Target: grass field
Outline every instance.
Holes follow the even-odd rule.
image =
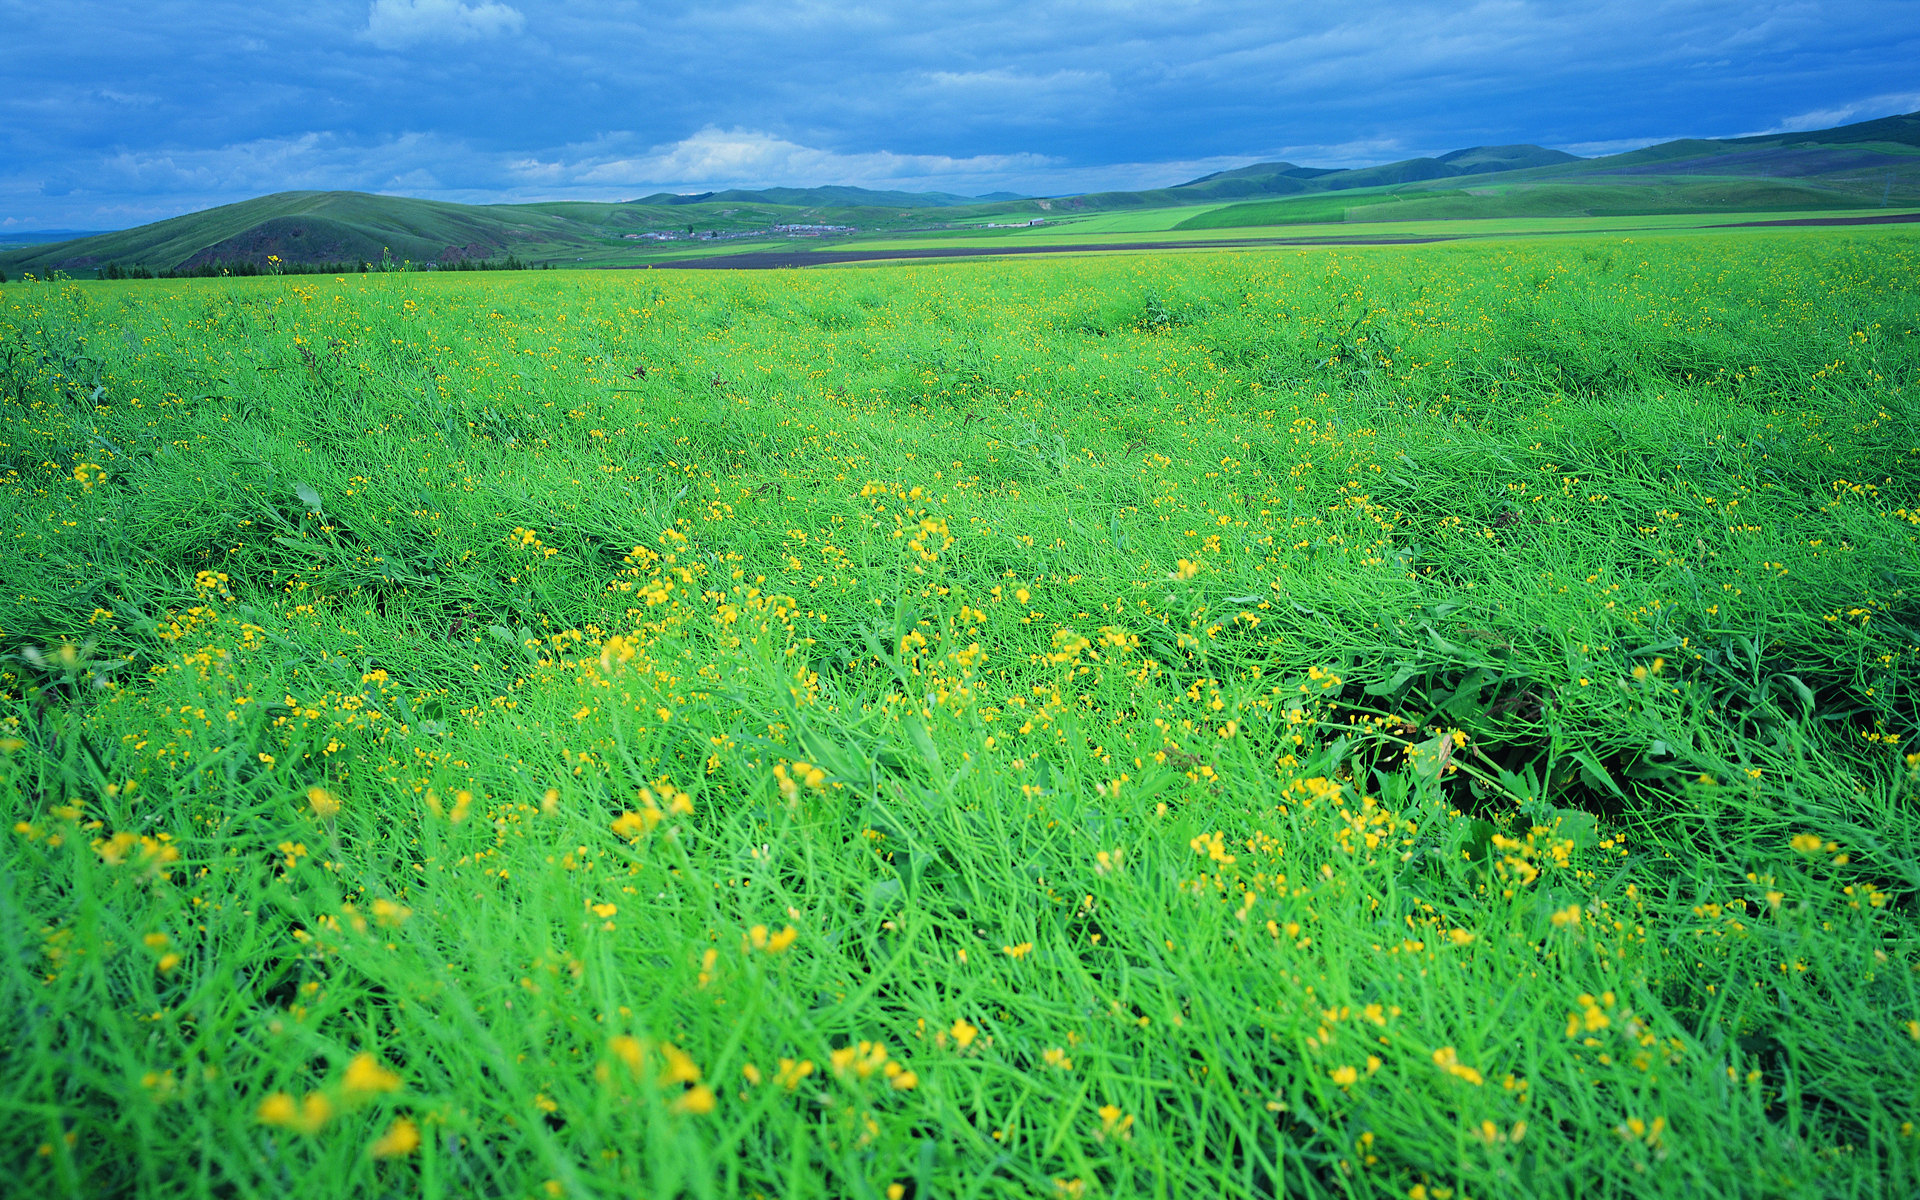
[[[1863,227],[945,265],[828,272],[413,275],[11,285],[0,288],[0,489],[10,552],[0,563],[0,1003],[0,1164],[31,1195],[559,1196],[1886,1196],[1920,1189],[1920,597],[1920,237]]]
[[[806,256],[960,249],[984,255],[1002,249],[1020,253],[1030,246],[1095,251],[1168,243],[1198,248],[1251,249],[1266,241],[1336,246],[1397,241],[1514,239],[1531,237],[1695,231],[1747,236],[1746,222],[1810,219],[1807,210],[1756,210],[1731,213],[1621,213],[1596,217],[1575,211],[1556,216],[1366,220],[1242,225],[1196,228],[1185,223],[1193,207],[1074,217],[1039,227],[998,230],[947,230],[831,241],[795,240],[671,244],[650,252],[657,260],[684,261],[774,250],[805,260]],[[1827,209],[1813,219],[1880,219],[1912,213],[1913,209]],[[1228,214],[1242,208],[1264,213],[1266,205],[1237,205],[1203,211]]]
[[[1689,213],[1700,223],[1748,219],[1744,214],[1763,211],[1801,216],[1864,207],[1864,197],[1840,195],[1797,181],[1727,177],[1659,179],[1636,183],[1612,179],[1584,182],[1549,179],[1434,190],[1372,190],[1356,193],[1336,193],[1221,206],[1188,217],[1172,228],[1185,230],[1341,223],[1601,217],[1635,217]],[[1912,196],[1903,195],[1902,207],[1911,207]]]
[[[1068,232],[1072,234],[1165,232],[1175,228],[1196,215],[1216,211],[1228,205],[1188,205],[1141,210],[1091,214],[1085,216],[1042,214],[1049,224],[1028,230],[1008,231],[1014,236],[1036,236],[1044,232]]]

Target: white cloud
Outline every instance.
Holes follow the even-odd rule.
[[[1041,173],[1058,161],[1036,154],[953,156],[897,153],[886,151],[850,154],[811,147],[762,131],[709,126],[678,142],[652,147],[641,153],[621,153],[622,134],[597,143],[568,148],[552,160],[526,159],[511,164],[514,172],[527,182],[572,187],[623,187],[635,190],[692,190],[845,184],[882,188],[972,186],[972,181]]]
[[[936,87],[958,91],[1013,92],[1031,96],[1064,92],[1083,93],[1094,90],[1105,90],[1111,86],[1110,76],[1104,71],[1063,69],[1044,74],[1034,74],[1005,69],[965,72],[933,71],[924,76]]]
[[[380,48],[391,50],[431,41],[464,41],[519,32],[524,24],[523,14],[511,6],[489,0],[479,4],[468,4],[455,0],[374,0],[369,9],[368,24],[361,36]]]
[[[214,148],[122,149],[51,175],[38,183],[42,194],[135,197],[177,196],[186,201],[184,209],[278,191],[347,188],[417,192],[441,187],[439,177],[474,158],[467,145],[428,134],[410,133],[375,140],[343,137],[329,131],[311,131],[287,137],[257,139]]]
[[[880,190],[939,191],[970,195],[1001,190],[1045,196],[1165,187],[1257,161],[1287,160],[1311,166],[1356,167],[1409,156],[1395,140],[1373,139],[1336,144],[1294,145],[1245,154],[1079,165],[1037,152],[964,156],[878,152],[846,153],[812,147],[760,130],[709,126],[682,140],[633,152],[633,134],[622,133],[504,164],[514,181],[499,193],[516,197],[630,199],[654,192],[693,192],[790,186],[851,185]]]

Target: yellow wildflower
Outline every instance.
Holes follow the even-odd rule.
[[[421,1140],[417,1125],[410,1119],[403,1116],[395,1119],[384,1134],[370,1145],[368,1152],[372,1157],[381,1158],[402,1157],[412,1153],[419,1147]]]
[[[285,1127],[293,1125],[297,1119],[298,1111],[292,1096],[284,1092],[273,1092],[263,1099],[256,1110],[256,1120],[261,1124],[278,1127]]]
[[[663,1082],[671,1083],[678,1082],[695,1083],[701,1078],[700,1070],[686,1053],[670,1043],[662,1043],[659,1050],[666,1061],[666,1068],[663,1077]]]
[[[630,1035],[613,1036],[608,1045],[609,1051],[623,1062],[634,1074],[639,1074],[643,1068],[644,1047],[640,1041]]]
[[[338,815],[341,807],[339,800],[324,787],[314,786],[307,790],[306,797],[315,815],[324,820],[329,820]]]
[[[343,1083],[346,1091],[350,1094],[381,1093],[398,1091],[402,1086],[402,1080],[399,1075],[379,1063],[373,1055],[362,1052],[352,1059],[345,1074]]]
[[[1448,1046],[1435,1050],[1432,1057],[1436,1066],[1447,1073],[1477,1086],[1483,1083],[1483,1077],[1480,1072],[1459,1062],[1455,1048]]]
[[[712,1089],[705,1085],[698,1085],[685,1090],[670,1106],[672,1112],[702,1115],[712,1112],[716,1103],[716,1096]]]

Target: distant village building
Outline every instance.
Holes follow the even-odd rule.
[[[774,232],[780,233],[809,235],[825,233],[854,232],[856,227],[840,225],[810,224],[776,224],[771,227]]]
[[[1035,218],[1025,222],[999,223],[988,223],[983,227],[988,229],[1019,228],[1042,226],[1046,224],[1045,218]]]

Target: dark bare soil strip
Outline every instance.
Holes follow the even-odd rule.
[[[1299,238],[1268,238],[1231,241],[1167,241],[1076,245],[1070,244],[1006,247],[944,247],[806,252],[766,251],[651,263],[644,266],[666,269],[779,269],[873,260],[930,259],[1037,254],[1083,253],[1101,251],[1128,251],[1289,246],[1400,245],[1447,241],[1455,238],[1423,237],[1334,240]],[[619,267],[610,269],[639,269],[632,267]]]
[[[1713,226],[1717,228],[1766,227],[1785,226],[1844,226],[1878,224],[1920,222],[1920,213],[1900,213],[1859,217],[1838,217],[1785,219],[1745,222]]]

